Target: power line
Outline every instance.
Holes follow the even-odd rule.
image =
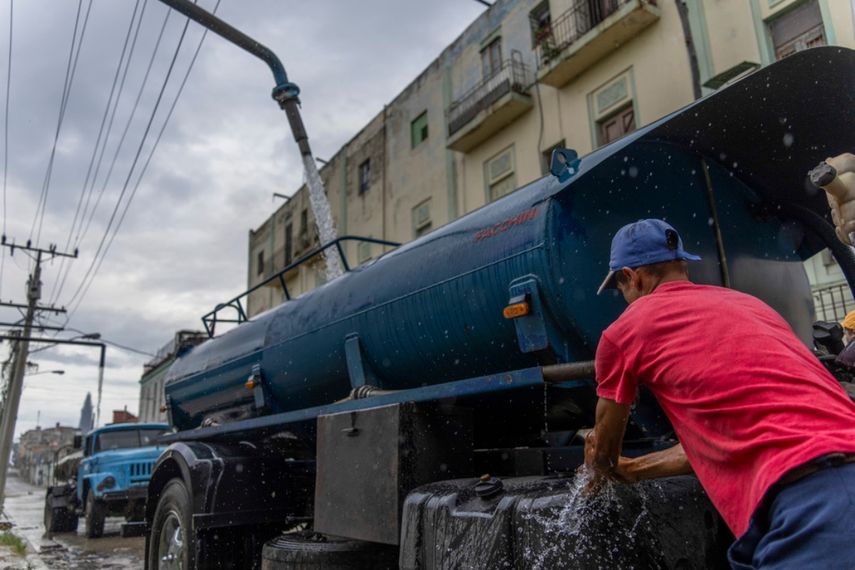
[[[99,254],[102,260],[110,246],[104,247],[124,196],[127,190],[155,117],[182,45],[189,25],[189,18],[185,23],[178,43],[144,132],[137,149],[127,176],[107,226],[91,263],[78,288],[72,296],[68,303],[69,307],[78,298],[74,311],[79,306],[82,299],[81,293],[88,289],[97,272],[96,265],[100,268]],[[132,195],[127,202],[121,216],[122,220],[130,204]],[[118,228],[118,224],[113,232],[114,236]],[[66,321],[70,320],[71,312]]]
[[[6,235],[7,217],[7,183],[8,161],[8,137],[9,107],[11,76],[12,52],[13,10],[14,0],[10,0],[9,21],[9,37],[8,60],[5,105],[4,134],[3,184],[2,235]],[[2,293],[2,287],[6,253],[3,247],[0,253],[0,293]]]
[[[88,338],[99,341],[111,346],[130,352],[149,357],[155,357],[156,355],[152,353],[124,345],[104,338],[99,333],[95,333],[98,336],[90,336],[94,333],[86,333],[84,331],[70,327],[65,327],[66,330],[78,333],[83,336],[82,338]],[[31,354],[37,352],[49,349],[55,347],[52,345],[30,351]],[[58,324],[58,321],[51,319],[45,319],[46,321]],[[60,339],[63,340],[75,340],[82,337],[74,337],[70,339]]]
[[[72,239],[86,194],[92,172],[104,132],[116,89],[131,37],[139,8],[140,0],[136,1],[128,28],[119,60],[116,68],[106,106],[103,113],[98,133],[91,157],[74,216],[64,248],[68,249]],[[58,278],[53,284],[49,298],[54,299],[54,294],[60,281]],[[58,275],[62,275],[65,268],[65,257],[60,262]],[[109,136],[109,130],[104,142],[105,147]],[[143,17],[140,13],[140,22]],[[115,104],[118,106],[118,97]]]
[[[89,282],[86,286],[76,306],[70,311],[65,323],[67,323],[87,292],[100,268],[123,222],[152,158],[171,117],[188,79],[200,51],[208,30],[205,29],[191,59],[190,63],[155,140],[138,177],[116,227],[108,242],[104,252]],[[212,13],[216,14],[221,0],[217,0]],[[173,65],[176,60],[173,58]],[[179,41],[179,50],[181,45]]]
[[[95,213],[96,212],[109,181],[121,150],[134,118],[146,85],[158,51],[168,21],[172,11],[168,10],[165,16],[149,62],[130,114],[111,161],[111,163],[95,203],[83,228],[82,232],[76,238],[76,243],[80,244],[87,234]]]
[[[86,212],[92,193],[87,197],[87,203],[84,208],[84,215],[78,228],[78,232],[75,238],[75,248],[79,247],[87,233],[104,194],[121,150],[134,118],[143,94],[169,19],[172,11],[167,9],[145,73],[135,100],[123,131],[114,153],[110,167],[105,177],[94,204],[84,225],[83,220],[86,216]],[[92,181],[93,190],[100,170],[104,152],[109,141],[107,140],[101,150],[96,167],[96,174]],[[54,297],[54,301],[58,301],[65,285],[70,272],[70,267],[62,277],[57,293]],[[121,97],[131,62],[130,56],[119,87],[119,99]],[[112,130],[113,121],[120,101],[117,97],[116,104],[113,109],[108,126],[108,132]],[[131,56],[135,47],[142,19],[141,18],[135,34],[131,52]]]
[[[38,230],[35,242],[39,242],[44,218],[58,139],[60,134],[79,57],[92,5],[92,0],[89,2],[79,39],[77,35],[77,31],[79,26],[83,0],[79,0],[72,41],[67,64],[66,75],[60,105],[60,110],[53,143],[38,205],[29,237],[31,241],[34,233]]]

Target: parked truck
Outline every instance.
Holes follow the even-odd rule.
[[[810,344],[815,311],[803,261],[829,247],[850,283],[855,285],[855,256],[836,239],[823,192],[806,181],[806,172],[821,160],[851,147],[855,133],[855,51],[822,47],[793,55],[579,159],[571,149],[554,152],[550,174],[297,298],[247,320],[242,295],[220,305],[203,320],[212,337],[172,364],[165,388],[170,423],[176,428],[149,481],[146,509],[147,568],[398,568],[407,569],[712,568],[724,566],[724,551],[732,538],[693,476],[613,487],[594,499],[582,496],[575,471],[583,461],[583,433],[593,425],[596,396],[592,361],[600,334],[626,307],[617,294],[595,295],[608,264],[610,239],[616,229],[639,218],[665,218],[680,230],[687,247],[704,259],[691,267],[693,281],[737,289],[759,297],[783,315],[803,341]],[[675,444],[674,432],[651,395],[642,390],[631,414],[623,452],[638,455]],[[268,286],[318,252],[296,261],[258,287]],[[226,319],[241,323],[218,337],[215,326]]]
[[[76,532],[80,515],[84,517],[85,535],[89,538],[97,538],[103,535],[105,519],[109,515],[123,517],[130,523],[143,521],[147,486],[155,461],[163,449],[156,440],[170,430],[169,425],[158,423],[126,423],[109,425],[93,430],[84,437],[76,436],[75,446],[81,450],[60,461],[54,469],[55,480],[60,483],[49,487],[46,493],[44,523],[47,533]]]

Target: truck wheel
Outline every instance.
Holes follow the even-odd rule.
[[[78,524],[78,518],[75,512],[65,507],[52,507],[47,504],[45,504],[44,523],[46,531],[50,534],[53,533],[76,532]]]
[[[85,534],[87,538],[98,538],[103,535],[104,525],[106,514],[106,505],[95,497],[94,493],[90,491],[87,495],[85,509]]]
[[[262,551],[262,570],[389,570],[397,568],[398,552],[396,547],[311,533],[288,533],[267,542]]]
[[[147,556],[148,560],[147,568],[151,570],[192,570],[196,569],[194,543],[191,531],[191,520],[192,510],[189,493],[183,481],[174,478],[166,486],[160,496],[152,522]]]

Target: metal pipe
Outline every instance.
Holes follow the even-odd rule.
[[[542,375],[545,383],[558,383],[572,380],[591,379],[595,378],[595,361],[578,361],[580,362],[566,363],[546,366],[542,367]]]
[[[274,77],[277,87],[283,87],[290,84],[284,66],[274,52],[262,44],[238,30],[224,21],[188,0],[160,0],[165,4],[227,40],[267,63]]]
[[[722,285],[727,288],[731,287],[728,263],[722,237],[720,221],[715,200],[714,189],[712,183],[708,165],[705,159],[701,158],[701,165],[705,182],[707,199],[710,210],[719,260],[720,273],[722,281]]]

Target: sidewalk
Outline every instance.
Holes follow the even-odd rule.
[[[14,554],[11,548],[0,545],[0,570],[85,569],[95,568],[114,570],[139,569],[143,567],[144,538],[121,538],[119,534],[122,518],[108,518],[103,538],[89,540],[83,536],[83,520],[77,534],[69,533],[58,534],[52,537],[46,536],[43,524],[45,488],[33,486],[18,478],[14,470],[7,479],[5,507],[5,518],[14,525],[10,532],[26,541],[29,553],[23,558]]]

